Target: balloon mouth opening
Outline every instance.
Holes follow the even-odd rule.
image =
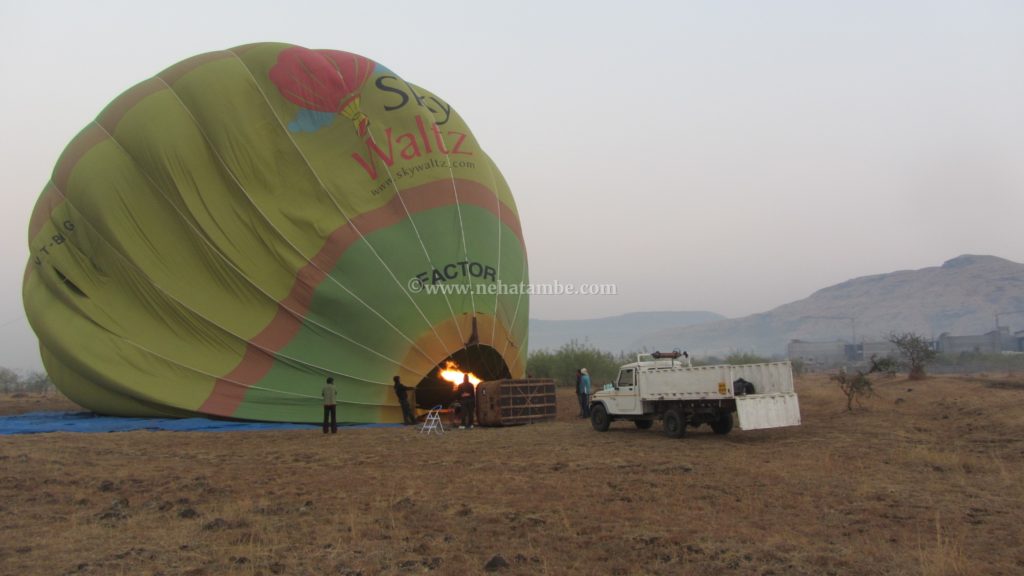
[[[416,388],[416,402],[418,408],[429,409],[438,405],[449,406],[455,399],[456,393],[455,389],[464,373],[470,373],[472,382],[474,377],[482,381],[498,380],[511,377],[510,370],[500,353],[492,347],[486,345],[478,344],[464,347],[443,360],[420,381]]]

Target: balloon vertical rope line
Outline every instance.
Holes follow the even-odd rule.
[[[439,138],[445,146],[439,150],[444,154],[449,171],[449,175],[452,186],[459,223],[461,239],[464,253],[466,261],[470,261],[468,250],[468,244],[466,240],[464,223],[461,208],[461,203],[459,199],[457,182],[454,173],[452,162],[448,149],[447,143],[444,142],[444,137],[438,125],[431,114],[430,121],[436,138]],[[468,277],[470,288],[471,306],[474,318],[477,313],[475,303],[472,276]]]
[[[432,259],[419,231],[419,229],[410,213],[395,179],[388,165],[383,164],[386,173],[392,184],[392,187],[402,206],[412,226],[417,239],[420,244],[427,262],[431,269],[435,269]],[[450,300],[447,293],[442,291],[445,301],[458,334],[460,342],[466,341],[463,334]],[[442,340],[442,344],[448,357],[451,357],[453,353],[446,343]],[[367,134],[374,145],[378,144],[371,130],[367,129]]]
[[[466,262],[471,261],[468,252],[468,244],[466,240],[465,229],[459,196],[457,182],[454,173],[452,161],[447,144],[438,125],[431,114],[430,118],[431,126],[436,137],[445,145],[439,149],[444,155],[449,171],[449,176],[452,186],[459,223],[461,239]],[[477,311],[475,302],[474,283],[471,275],[469,275],[468,280],[470,288],[470,296],[473,322],[476,322]],[[483,363],[482,355],[479,349],[475,349],[479,361]],[[499,217],[497,223],[500,232],[501,223],[499,210]],[[497,198],[497,191],[493,190],[494,193]],[[498,202],[500,205],[500,198]]]
[[[519,313],[521,301],[522,301],[523,291],[519,291],[516,302],[516,306],[512,321],[509,327],[509,337],[514,332]],[[501,356],[505,357],[508,347],[512,341],[511,339],[507,339]],[[523,269],[520,276],[525,275],[527,263],[526,259],[524,257],[523,264]]]
[[[491,162],[485,162],[490,177],[492,190],[494,191],[497,214],[496,228],[497,234],[497,249],[496,272],[495,279],[499,284],[501,281],[501,255],[502,241],[501,201],[498,195],[498,185]],[[490,340],[493,344],[495,338],[499,315],[500,290],[495,290],[494,315],[495,320],[492,324],[492,332]],[[524,259],[525,257],[525,245],[524,247]]]
[[[455,177],[450,156],[446,151],[445,156],[449,169],[449,173],[455,200],[456,209],[459,221],[460,231],[464,254],[466,261],[471,261],[468,250],[468,244],[466,240],[464,221],[458,192],[458,188]],[[474,295],[472,275],[468,276],[470,288],[470,294],[472,313],[475,318],[477,314]],[[437,130],[435,135],[441,138],[443,143],[443,138],[440,134],[440,130]],[[443,149],[447,151],[447,146]],[[436,128],[436,123],[433,124]]]
[[[519,304],[522,298],[522,286],[526,278],[528,255],[523,245],[523,264],[522,273],[519,277],[520,290],[516,290],[516,304],[515,313],[508,325],[510,336],[515,326],[515,322],[519,312]],[[495,195],[498,205],[499,222],[498,229],[498,272],[497,277],[501,279],[502,251],[501,202],[496,191]],[[490,341],[494,342],[498,327],[498,316],[502,311],[500,293],[495,295],[495,321],[490,332]],[[493,166],[488,161],[487,166],[487,173],[490,174],[490,181],[495,190],[498,191],[498,183]],[[501,354],[503,358],[508,351],[508,347],[510,340],[506,338],[505,345]],[[508,316],[506,312],[506,320],[508,320]]]

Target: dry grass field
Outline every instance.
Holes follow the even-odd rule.
[[[138,432],[99,434],[50,434],[0,437],[0,571],[4,574],[240,574],[578,574],[909,575],[1024,574],[1024,385],[1019,377],[932,378],[922,382],[879,378],[876,396],[854,413],[845,412],[845,398],[823,374],[799,379],[803,419],[802,427],[716,436],[706,427],[692,430],[680,441],[621,422],[602,435],[577,418],[571,392],[563,391],[558,421],[526,427],[461,431],[425,437],[412,428],[351,429],[326,437],[316,430],[208,433]],[[2,398],[1,413],[68,407],[59,398]]]

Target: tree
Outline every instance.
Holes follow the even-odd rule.
[[[870,366],[867,372],[856,370],[854,374],[850,375],[843,369],[831,379],[836,381],[847,398],[847,410],[852,412],[852,406],[855,400],[860,407],[862,398],[868,398],[874,395],[873,387],[868,375],[874,373],[882,373],[893,374],[896,367],[896,360],[890,357],[879,358],[874,354],[870,358]]]
[[[908,366],[908,378],[912,380],[920,380],[926,378],[925,366],[936,357],[936,353],[932,348],[929,341],[913,332],[899,333],[892,332],[888,337],[888,341],[895,345]]]
[[[46,373],[34,371],[29,371],[21,380],[22,387],[26,390],[37,393],[41,393],[45,392],[49,389],[55,387]]]
[[[17,373],[5,367],[0,367],[0,391],[7,393],[19,390],[19,377]]]
[[[867,398],[874,395],[872,384],[866,373],[860,370],[856,370],[852,375],[847,373],[844,368],[837,374],[832,376],[832,380],[836,381],[847,398],[847,410],[852,412],[852,406],[855,400],[860,407],[862,398]]]
[[[0,367],[0,392],[7,393],[27,392],[36,393],[40,393],[45,392],[53,386],[47,375],[40,372],[29,372],[24,376],[13,370],[4,367]]]

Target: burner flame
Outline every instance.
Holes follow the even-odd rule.
[[[467,373],[460,370],[458,366],[454,361],[447,360],[444,368],[439,370],[438,376],[442,379],[452,383],[455,388],[462,383]],[[469,381],[476,387],[482,380],[474,374],[468,372]]]

